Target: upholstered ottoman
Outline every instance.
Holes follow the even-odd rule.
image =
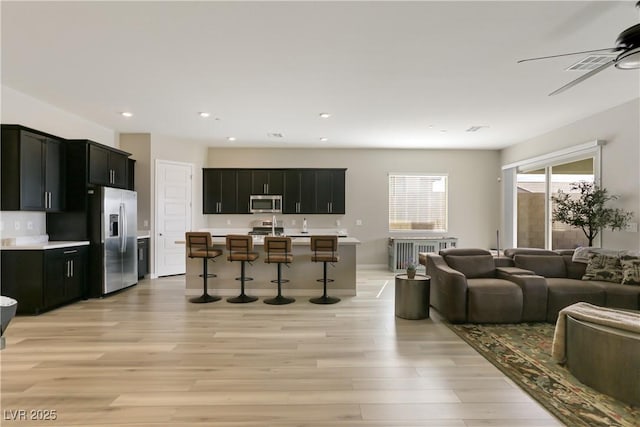
[[[566,354],[567,368],[578,380],[594,389],[632,405],[640,406],[640,334],[624,330],[575,319],[568,315],[566,321]]]

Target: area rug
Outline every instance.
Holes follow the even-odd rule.
[[[452,330],[559,419],[568,426],[603,426],[636,427],[640,425],[640,408],[633,407],[587,387],[574,378],[568,370],[551,359],[551,348],[553,339],[554,325],[545,323],[535,324],[523,324],[496,325],[468,324],[459,325],[447,324]]]

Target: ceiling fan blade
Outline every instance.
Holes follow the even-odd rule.
[[[608,51],[609,52],[615,52],[619,49],[615,48],[605,48],[603,49],[598,49],[578,52],[568,53],[548,56],[531,58],[524,59],[516,61],[519,63],[540,60],[555,58],[560,57],[575,55],[591,53]]]
[[[615,59],[610,60],[612,61],[607,62],[596,68],[581,76],[558,89],[549,94],[549,96],[556,95],[572,87],[589,78],[598,73],[615,64]]]

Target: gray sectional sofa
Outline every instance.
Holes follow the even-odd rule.
[[[582,280],[587,264],[572,261],[573,250],[551,251],[539,249],[506,249],[504,257],[493,257],[490,252],[480,249],[450,248],[436,254],[420,253],[420,263],[426,266],[426,273],[431,276],[431,289],[430,294],[431,306],[452,323],[486,323],[555,322],[561,309],[576,302],[587,302],[595,305],[640,310],[640,286],[625,285],[598,280]]]

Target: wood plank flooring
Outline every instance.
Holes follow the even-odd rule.
[[[358,296],[345,298],[336,305],[318,306],[299,296],[293,305],[272,306],[257,302],[240,306],[223,301],[202,305],[188,303],[184,295],[184,276],[141,281],[137,286],[108,298],[88,300],[35,317],[16,317],[6,332],[7,348],[0,353],[2,426],[211,426],[232,427],[267,426],[289,427],[352,426],[356,427],[427,426],[554,426],[563,425],[442,324],[432,309],[431,319],[412,321],[394,317],[394,275],[386,271],[358,270]]]

